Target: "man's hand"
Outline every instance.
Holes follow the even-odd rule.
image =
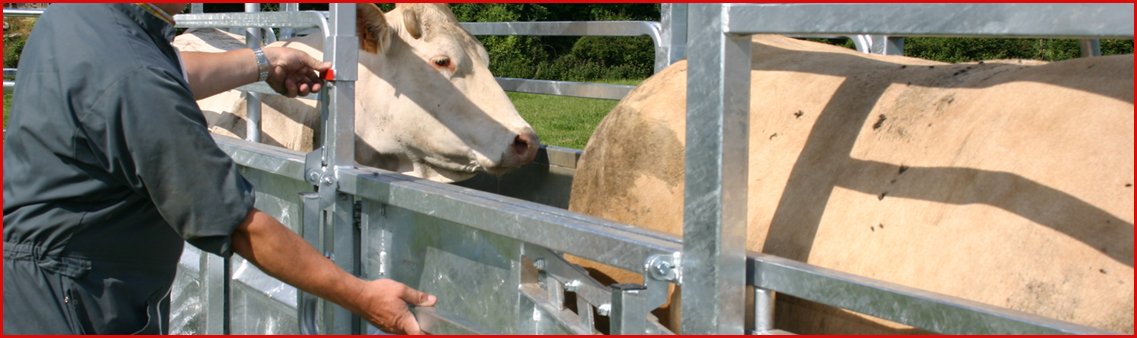
[[[234,251],[270,275],[293,286],[333,302],[359,315],[386,332],[400,334],[423,334],[417,321],[409,310],[408,304],[418,306],[432,306],[437,302],[435,297],[389,279],[366,281],[346,272],[321,254],[301,237],[280,223],[271,216],[254,208],[232,234],[231,244]]]
[[[267,82],[276,92],[288,97],[305,96],[311,93],[318,92],[322,87],[321,73],[331,68],[330,63],[320,61],[299,50],[285,47],[265,47],[263,51],[271,66]]]
[[[433,306],[436,302],[436,297],[409,287],[401,283],[388,279],[381,279],[366,282],[357,299],[360,307],[356,312],[362,317],[386,332],[396,334],[423,334],[417,321],[409,310],[407,304],[418,306]]]

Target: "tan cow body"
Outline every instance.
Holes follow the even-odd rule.
[[[1133,206],[1133,55],[1094,57],[1048,64],[1007,61],[954,65],[903,57],[860,54],[843,48],[774,36],[754,37],[749,148],[748,249],[881,280],[1109,330],[1133,333]],[[575,176],[570,210],[677,235],[682,232],[683,148],[685,137],[686,62],[678,63],[654,76],[628,95],[601,123],[583,153]],[[780,296],[775,327],[799,333],[890,333],[894,324],[881,323]],[[618,280],[636,280],[634,275],[597,267]]]
[[[483,46],[460,26],[450,9],[444,5],[404,4],[385,14],[372,4],[359,4],[357,22],[360,45],[358,75],[356,83],[356,160],[361,164],[442,182],[462,181],[479,171],[500,174],[532,161],[540,142],[529,124],[522,119],[488,69],[488,57]],[[320,120],[315,101],[265,95],[262,115],[262,142],[299,151],[312,151]],[[245,138],[245,100],[239,92],[231,91],[198,101],[214,133]],[[184,51],[220,51],[245,47],[242,37],[216,30],[191,30],[175,39],[174,46]],[[300,49],[319,59],[323,59],[324,36],[314,34],[272,44]]]

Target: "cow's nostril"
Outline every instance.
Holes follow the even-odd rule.
[[[536,134],[529,130],[519,133],[515,137],[511,146],[512,157],[518,162],[517,165],[524,165],[534,160],[540,144],[540,142]]]
[[[520,134],[515,137],[512,146],[514,152],[519,155],[526,155],[531,145],[531,141],[528,136],[524,134]]]

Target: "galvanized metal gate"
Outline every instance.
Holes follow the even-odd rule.
[[[741,241],[745,234],[746,142],[723,142],[746,136],[748,72],[730,72],[750,64],[750,33],[863,35],[891,38],[907,35],[1108,37],[1133,38],[1133,4],[1075,5],[671,5],[665,13],[681,13],[690,29],[660,32],[672,44],[656,58],[690,55],[684,240],[562,210],[576,161],[576,150],[546,147],[537,164],[493,182],[510,187],[503,192],[545,204],[452,185],[439,184],[355,165],[351,155],[356,57],[353,4],[332,4],[329,13],[179,14],[179,25],[294,28],[320,27],[328,41],[325,53],[337,74],[319,98],[325,115],[324,147],[307,155],[249,142],[218,138],[219,145],[230,154],[257,188],[257,207],[274,215],[345,269],[366,278],[392,278],[440,296],[438,306],[414,310],[425,330],[436,333],[591,333],[596,316],[608,316],[614,333],[668,333],[647,313],[664,301],[668,284],[683,283],[682,328],[687,333],[772,333],[773,295],[783,293],[938,332],[951,333],[1096,333],[1095,329],[841,273],[781,258],[746,252]],[[338,307],[319,301],[267,276],[239,257],[226,260],[187,247],[175,282],[173,327],[180,333],[373,333],[377,330]],[[563,252],[644,274],[645,285],[602,286],[560,258]],[[754,289],[754,317],[744,318],[744,292]],[[571,23],[560,32],[575,32]]]

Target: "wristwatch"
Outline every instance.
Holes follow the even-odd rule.
[[[258,78],[257,82],[259,82],[267,80],[271,66],[268,61],[263,50],[259,47],[253,47],[252,50],[256,59],[257,64],[258,68]]]

